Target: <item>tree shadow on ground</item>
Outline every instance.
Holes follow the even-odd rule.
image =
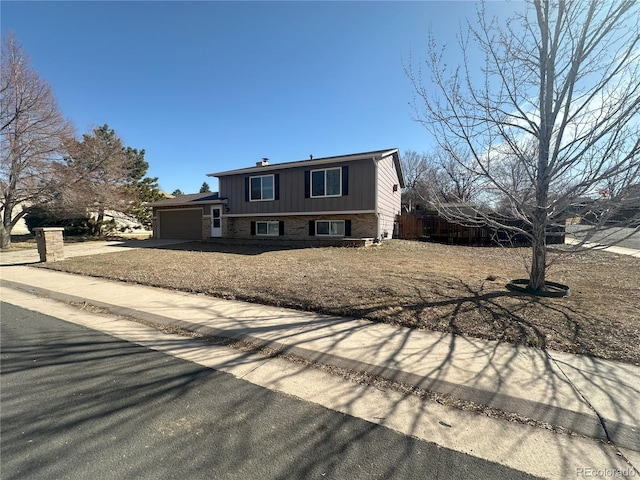
[[[260,478],[289,478],[293,475],[306,478],[326,473],[337,478],[358,478],[361,472],[344,463],[344,451],[364,451],[371,466],[385,478],[405,478],[421,468],[416,450],[424,447],[401,436],[386,437],[382,446],[373,442],[380,429],[375,423],[349,427],[350,416],[336,417],[321,409],[302,412],[300,416],[291,415],[292,404],[271,393],[245,385],[236,388],[228,376],[212,374],[209,369],[195,367],[182,371],[165,373],[168,361],[141,353],[131,347],[116,349],[112,339],[89,343],[58,327],[53,331],[34,331],[29,341],[3,348],[3,379],[12,378],[15,383],[3,386],[3,407],[20,405],[27,397],[51,395],[54,389],[74,398],[70,403],[52,402],[34,417],[33,409],[24,407],[18,415],[4,418],[2,424],[17,426],[5,447],[14,458],[25,450],[22,435],[58,440],[56,453],[30,465],[34,473],[42,465],[57,469],[69,448],[86,464],[96,459],[115,435],[133,458],[131,473],[140,474],[169,457],[186,466],[185,476],[190,478],[202,469],[227,468],[237,474],[274,456],[291,455],[286,469],[264,472]],[[441,334],[428,347],[416,348],[412,342],[424,332],[325,316],[297,317],[296,323],[282,323],[279,311],[249,326],[241,320],[252,306],[222,315],[213,302],[202,307],[203,317],[228,322],[225,333],[231,337],[266,335],[279,352],[294,354],[301,349],[315,350],[315,342],[325,342],[325,348],[317,360],[329,364],[342,353],[364,343],[355,338],[363,332],[370,332],[364,345],[371,358],[355,353],[365,372],[464,400],[472,398],[487,406],[508,411],[509,389],[515,386],[524,394],[517,411],[594,436],[600,425],[597,418],[572,413],[566,402],[583,402],[580,393],[569,384],[563,371],[576,368],[585,387],[597,392],[615,413],[608,418],[635,416],[634,403],[640,392],[632,381],[624,385],[623,396],[619,396],[620,370],[585,358],[581,366],[559,361],[541,349],[533,350],[456,335]],[[455,328],[470,306],[498,311],[505,306],[498,302],[513,293],[481,290],[469,286],[470,296],[432,299],[424,289],[414,308],[450,308],[457,316],[449,328]],[[428,423],[438,422],[427,402],[420,402],[407,414],[402,394],[383,406],[375,404],[367,414],[390,420],[397,413],[409,421],[402,431],[410,435],[419,435]],[[361,389],[348,384],[335,393],[332,386],[317,387],[316,395],[334,395],[340,412],[362,415]],[[225,390],[232,394],[221,413],[184,414],[192,403],[188,395],[219,396]],[[501,438],[477,438],[478,445],[490,440],[508,454],[528,448],[526,437]],[[205,349],[207,343],[185,338],[162,341],[159,346],[167,351]],[[140,450],[137,439],[147,419],[160,433],[153,441],[151,451]],[[211,441],[218,432],[213,454],[192,458],[194,450],[184,440]],[[170,317],[175,310],[178,296],[168,295],[154,305],[154,313]],[[96,367],[110,375],[125,373],[124,380],[92,383]],[[295,378],[296,370],[284,368],[270,382],[275,387]],[[263,364],[249,353],[239,353],[233,364],[245,362],[251,371]],[[542,382],[541,398],[556,405],[550,409],[526,390],[536,382]],[[629,430],[615,423],[607,425],[607,434],[615,441]],[[87,383],[71,392],[65,382],[71,372]],[[92,425],[86,436],[59,435],[75,426]],[[257,432],[253,425],[266,417],[275,427],[267,432]],[[412,377],[399,374],[407,362],[421,367]],[[30,371],[41,372],[35,382],[23,382],[21,376]],[[560,466],[566,474],[576,467],[567,451],[566,465]],[[65,373],[52,375],[49,369],[53,364],[66,367]],[[439,461],[447,462],[437,447],[427,452]],[[603,444],[604,453],[615,461],[614,450]],[[461,425],[455,425],[454,435],[467,435]],[[452,383],[449,375],[463,375],[463,382]],[[55,470],[51,477],[62,477],[71,470]],[[241,459],[230,456],[229,452],[247,452]],[[80,468],[79,462],[69,461],[68,468]],[[214,375],[213,385],[207,387],[208,375]],[[450,478],[455,468],[440,476]],[[12,338],[3,331],[2,341]],[[118,437],[128,427],[132,431]]]
[[[549,348],[567,352],[604,358],[608,358],[608,351],[604,350],[598,331],[605,326],[598,326],[599,319],[561,300],[534,296],[510,291],[502,285],[487,281],[473,285],[454,277],[431,279],[427,282],[415,280],[412,286],[412,295],[401,297],[394,295],[382,295],[378,298],[372,298],[368,304],[363,302],[349,306],[347,312],[350,316],[376,321],[394,319],[387,312],[398,312],[399,324],[415,328],[498,341],[544,349]],[[632,349],[626,351],[623,344],[616,352],[616,359],[636,363],[640,360]],[[336,314],[329,309],[322,313]],[[404,277],[398,276],[397,281],[403,281]]]
[[[10,327],[3,332],[2,381],[3,471],[7,478],[43,477],[52,478],[86,478],[98,474],[105,478],[169,478],[177,475],[186,478],[415,478],[444,478],[459,477],[488,478],[497,471],[504,478],[532,478],[528,475],[461,453],[456,453],[371,423],[256,386],[227,374],[187,362],[94,332],[83,331],[62,322],[44,325],[30,318],[31,332],[18,337]],[[204,342],[174,338],[157,342],[156,347],[169,350],[207,348]],[[239,353],[232,362],[257,367],[264,361],[249,353]],[[289,373],[283,373],[277,381],[282,381]]]
[[[559,425],[582,434],[619,441],[628,441],[629,429],[624,422],[634,417],[635,397],[640,394],[631,371],[625,378],[619,376],[622,367],[615,369],[585,357],[579,367],[542,349],[530,349],[455,335],[442,334],[429,344],[415,343],[421,332],[405,328],[394,328],[387,325],[371,326],[364,322],[351,322],[339,317],[318,316],[301,318],[295,323],[278,321],[279,317],[263,316],[258,323],[245,324],[243,320],[245,314],[251,315],[249,305],[245,313],[240,307],[233,316],[225,317],[213,306],[202,311],[225,323],[224,335],[233,338],[266,338],[268,346],[283,354],[300,355],[322,364],[348,368],[402,384],[449,396],[454,399],[467,400],[555,425]],[[600,403],[596,407],[606,406],[613,421],[605,426],[586,406],[585,400],[564,373],[571,368],[578,368],[590,373],[582,376],[580,388],[598,396]],[[340,404],[344,411],[351,412],[359,402],[357,394],[347,390]],[[291,370],[285,369],[272,382],[276,385],[293,375]],[[413,427],[419,432],[422,420],[417,413]],[[341,355],[351,350],[350,360],[341,364]],[[407,363],[419,367],[410,374],[406,369]],[[509,439],[513,448],[519,448],[519,439]],[[402,409],[399,400],[388,413]],[[167,313],[176,307],[167,302]],[[518,400],[513,403],[514,392]]]

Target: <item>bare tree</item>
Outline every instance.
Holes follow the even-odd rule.
[[[407,206],[410,212],[414,210],[417,206],[429,203],[431,192],[429,188],[429,183],[433,173],[433,169],[429,156],[425,153],[419,154],[415,151],[411,150],[406,150],[402,156],[402,167],[405,180],[405,188],[402,193],[403,201]]]
[[[0,246],[7,249],[11,243],[11,231],[20,219],[32,208],[48,203],[59,189],[62,182],[60,164],[63,150],[62,139],[72,134],[71,124],[62,117],[50,86],[29,66],[29,60],[12,34],[3,39],[0,73],[0,189],[0,211],[2,218],[0,229]]]
[[[461,163],[454,161],[451,156],[440,151],[419,154],[413,150],[404,151],[402,159],[406,187],[403,193],[403,200],[411,211],[417,206],[432,208],[448,202],[470,202],[475,199],[477,191],[478,176],[470,170],[462,167]]]
[[[435,199],[437,205],[441,205],[453,202],[461,202],[465,203],[474,202],[477,198],[480,176],[471,168],[467,164],[466,156],[462,155],[458,152],[451,150],[449,151],[439,151],[434,155],[433,168],[431,179],[434,192],[433,198]]]
[[[502,23],[487,16],[481,7],[478,12],[477,24],[468,24],[468,34],[460,36],[459,46],[464,56],[464,64],[453,69],[447,66],[445,49],[438,46],[431,34],[427,64],[430,76],[428,85],[423,80],[421,70],[406,69],[416,94],[414,105],[416,116],[455,163],[479,177],[479,205],[472,216],[460,211],[447,212],[463,221],[480,221],[503,228],[511,227],[497,215],[487,213],[501,207],[523,219],[527,227],[518,230],[531,240],[532,250],[528,289],[535,292],[544,291],[547,266],[546,235],[550,228],[576,212],[592,220],[592,231],[607,226],[620,210],[637,201],[640,172],[640,64],[639,3],[629,0],[610,2],[584,2],[533,0],[523,12]],[[619,194],[605,198],[599,195],[613,180]],[[473,61],[478,58],[485,59],[482,68],[475,68]],[[465,152],[463,157],[452,152]],[[480,51],[471,51],[474,44]]]

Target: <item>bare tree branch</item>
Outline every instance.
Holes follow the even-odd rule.
[[[404,68],[416,94],[413,104],[416,119],[433,135],[443,153],[462,170],[475,174],[473,206],[459,194],[455,208],[440,200],[437,206],[447,218],[470,224],[483,223],[509,229],[508,216],[521,218],[529,228],[523,233],[531,239],[533,251],[529,287],[532,291],[544,290],[547,267],[546,234],[554,226],[570,217],[581,216],[592,232],[615,225],[640,223],[640,49],[639,4],[633,0],[576,2],[543,0],[533,0],[525,5],[522,12],[503,22],[487,17],[483,7],[479,8],[477,22],[468,22],[468,33],[459,37],[459,47],[464,59],[464,66],[448,67],[446,51],[429,36],[427,67],[431,76],[426,84],[421,69]],[[485,58],[483,67],[478,71],[477,58]],[[446,162],[441,162],[441,172],[447,173]]]
[[[63,148],[62,139],[73,134],[71,123],[62,117],[50,87],[29,65],[28,59],[11,33],[3,40],[2,48],[0,98],[0,213],[2,217],[2,223],[0,227],[0,244],[4,249],[10,245],[10,234],[17,222],[34,206],[47,203],[59,189],[62,180],[58,174],[60,170],[57,166],[62,159]]]

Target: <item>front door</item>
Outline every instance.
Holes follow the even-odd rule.
[[[211,237],[221,237],[222,235],[221,215],[222,211],[222,207],[216,206],[212,206],[211,211],[212,218],[211,227]]]

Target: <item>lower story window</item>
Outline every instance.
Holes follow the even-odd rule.
[[[337,236],[345,236],[345,220],[322,220],[320,221],[316,221],[316,235]]]
[[[276,236],[280,235],[280,223],[277,221],[256,221],[255,226],[255,232],[257,235]]]

